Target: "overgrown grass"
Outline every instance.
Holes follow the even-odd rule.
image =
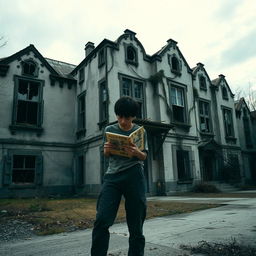
[[[13,219],[19,219],[31,223],[35,232],[40,235],[54,234],[56,233],[72,231],[82,229],[91,228],[95,219],[96,209],[96,199],[76,198],[69,198],[65,199],[0,199],[0,210],[1,222]],[[193,212],[194,211],[216,207],[219,205],[195,203],[171,202],[166,201],[162,202],[156,201],[148,201],[147,218],[176,214]],[[116,222],[121,222],[125,221],[125,212],[124,203],[122,200],[117,217]]]

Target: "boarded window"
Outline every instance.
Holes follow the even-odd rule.
[[[192,178],[191,173],[191,168],[190,164],[189,151],[183,150],[177,150],[176,152],[177,162],[178,178],[180,181],[189,180]]]

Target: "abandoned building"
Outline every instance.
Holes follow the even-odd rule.
[[[214,184],[256,184],[256,121],[243,98],[237,103],[223,74],[211,81],[203,64],[199,63],[191,69],[175,41],[169,38],[166,45],[153,55],[148,55],[133,31],[127,29],[116,41],[104,39],[96,48],[92,42],[85,44],[85,56],[78,66],[43,57],[33,44],[8,57],[0,57],[0,197],[15,197],[81,194],[91,196],[98,195],[107,163],[103,155],[102,138],[104,127],[116,120],[113,110],[114,103],[121,95],[128,95],[137,100],[140,106],[140,112],[136,120],[139,125],[143,125],[148,135],[149,154],[145,164],[145,173],[148,195],[168,195],[177,191],[187,191],[200,182],[210,182]]]

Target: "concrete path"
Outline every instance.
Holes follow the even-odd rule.
[[[144,232],[146,239],[146,245],[145,256],[179,256],[190,255],[189,253],[180,250],[180,245],[195,245],[200,241],[204,240],[208,242],[219,242],[230,241],[231,238],[235,238],[240,243],[256,246],[256,198],[206,198],[162,197],[154,197],[147,200],[170,200],[190,202],[201,202],[226,204],[217,208],[209,209],[188,214],[181,214],[147,220],[144,226]],[[37,237],[30,240],[13,243],[5,243],[0,246],[0,255],[30,256],[35,255],[41,256],[46,255],[52,256],[58,255],[62,256],[89,255],[91,240],[91,230],[72,232],[42,237]],[[111,233],[109,256],[126,256],[128,245],[128,231],[125,223],[123,224],[116,224],[110,229]]]

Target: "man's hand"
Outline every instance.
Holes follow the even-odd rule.
[[[108,142],[107,142],[105,143],[104,144],[104,155],[108,157],[111,153],[110,154],[110,150],[115,148],[115,147],[112,143]]]
[[[138,158],[140,160],[144,161],[146,159],[147,155],[146,153],[141,151],[135,144],[131,143],[130,144],[129,146],[125,146],[124,148],[126,152],[133,156]]]

